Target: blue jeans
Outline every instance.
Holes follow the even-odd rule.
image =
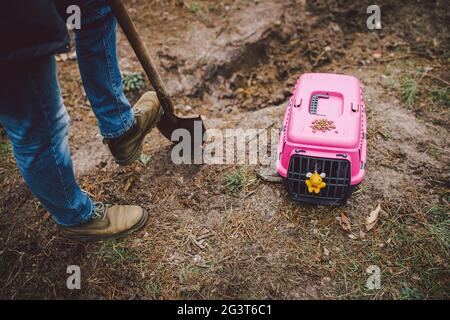
[[[4,127],[11,142],[18,167],[26,183],[32,192],[49,212],[57,223],[64,226],[73,226],[88,222],[95,208],[93,202],[86,193],[81,190],[75,179],[68,140],[69,117],[63,103],[57,77],[56,64],[53,55],[29,61],[13,64],[0,72],[0,122]],[[104,1],[78,0],[85,3],[86,7],[82,7],[82,28],[76,31],[75,42],[79,67],[85,91],[96,116],[101,133],[106,138],[115,138],[126,132],[134,122],[131,107],[123,92],[116,47],[116,22]]]

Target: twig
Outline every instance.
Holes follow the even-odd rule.
[[[447,81],[438,77],[427,73],[427,74],[424,75],[441,82],[445,84],[448,87],[450,87],[450,82]]]
[[[390,62],[392,61],[405,59],[414,56],[410,54],[406,54],[408,55],[398,56],[400,57],[394,57],[383,59],[375,60],[378,62]]]

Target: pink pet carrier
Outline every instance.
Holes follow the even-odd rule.
[[[350,195],[353,188],[364,180],[365,172],[367,141],[365,107],[362,97],[362,93],[359,81],[354,77],[346,75],[311,73],[302,75],[297,82],[292,98],[286,111],[279,142],[277,168],[278,173],[282,176],[286,190],[294,200],[319,204],[339,205],[344,204]]]

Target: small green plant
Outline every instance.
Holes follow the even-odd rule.
[[[417,95],[418,83],[410,77],[407,77],[403,79],[401,86],[401,94],[404,100],[404,101],[407,105],[411,105],[413,104],[415,100]]]
[[[154,297],[158,297],[160,295],[161,291],[161,283],[159,282],[149,282],[151,283],[147,283],[145,286],[146,289],[149,294]]]
[[[200,4],[193,2],[188,5],[188,9],[190,13],[195,14],[196,14],[202,9]]]
[[[0,126],[0,155],[4,155],[10,152],[11,148],[11,147],[6,138],[6,134],[3,128],[3,127]]]
[[[181,268],[178,274],[178,279],[179,277],[180,282],[185,283],[191,282],[195,280],[202,271],[199,267],[190,265],[188,265]]]
[[[10,145],[9,144],[4,142],[0,140],[0,155],[4,155],[8,153],[9,153],[10,149]]]
[[[422,293],[416,288],[411,288],[407,286],[406,286],[401,289],[401,293],[402,299],[407,300],[419,300],[424,298]]]
[[[224,183],[228,190],[233,194],[235,194],[239,192],[245,186],[246,182],[246,178],[244,173],[242,169],[238,169],[232,173],[225,175],[224,179]]]
[[[437,240],[443,251],[448,254],[450,247],[450,219],[448,215],[448,209],[443,206],[435,206],[437,207],[432,207],[427,211],[427,215],[429,222],[425,225],[429,233],[433,238]]]
[[[143,73],[137,72],[132,72],[130,73],[124,73],[123,76],[123,83],[124,91],[127,92],[134,91],[138,91],[142,90],[145,86],[145,82]]]
[[[112,263],[135,262],[139,260],[135,253],[124,245],[122,242],[110,241],[104,241],[98,253],[98,255],[103,258],[107,262]]]
[[[450,104],[450,92],[448,88],[440,88],[442,89],[437,90],[432,93],[433,99],[434,101],[444,105],[445,106],[449,106]]]

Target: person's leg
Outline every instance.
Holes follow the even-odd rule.
[[[54,56],[42,58],[8,67],[8,70],[2,70],[0,77],[2,85],[0,89],[0,122],[5,128],[12,145],[17,164],[24,179],[32,192],[49,212],[57,223],[64,226],[73,226],[81,224],[89,220],[94,210],[94,205],[88,195],[81,190],[75,179],[68,142],[69,117],[63,103],[57,78]]]
[[[78,62],[84,88],[98,121],[101,133],[115,160],[120,165],[128,165],[134,162],[140,155],[145,137],[157,123],[162,113],[157,96],[154,92],[149,92],[143,95],[136,105],[133,112],[129,103],[124,94],[117,53],[116,40],[116,21],[110,8],[104,0],[78,0],[82,14],[81,29],[75,31],[75,40]]]
[[[82,18],[81,30],[75,30],[75,41],[78,63],[84,88],[93,110],[97,118],[101,133],[104,138],[111,139],[120,137],[130,129],[133,123],[133,113],[130,104],[124,94],[117,53],[116,40],[116,21],[109,7],[104,0],[78,0],[81,8]]]
[[[0,77],[0,123],[4,126],[13,146],[13,150],[17,164],[27,184],[33,193],[61,227],[62,233],[75,240],[84,241],[91,241],[121,238],[143,227],[148,219],[148,214],[142,207],[120,205],[106,206],[101,203],[93,203],[86,193],[81,190],[75,180],[68,142],[69,117],[63,104],[57,79],[54,56],[37,59],[24,63],[8,66],[7,70],[3,67]]]

